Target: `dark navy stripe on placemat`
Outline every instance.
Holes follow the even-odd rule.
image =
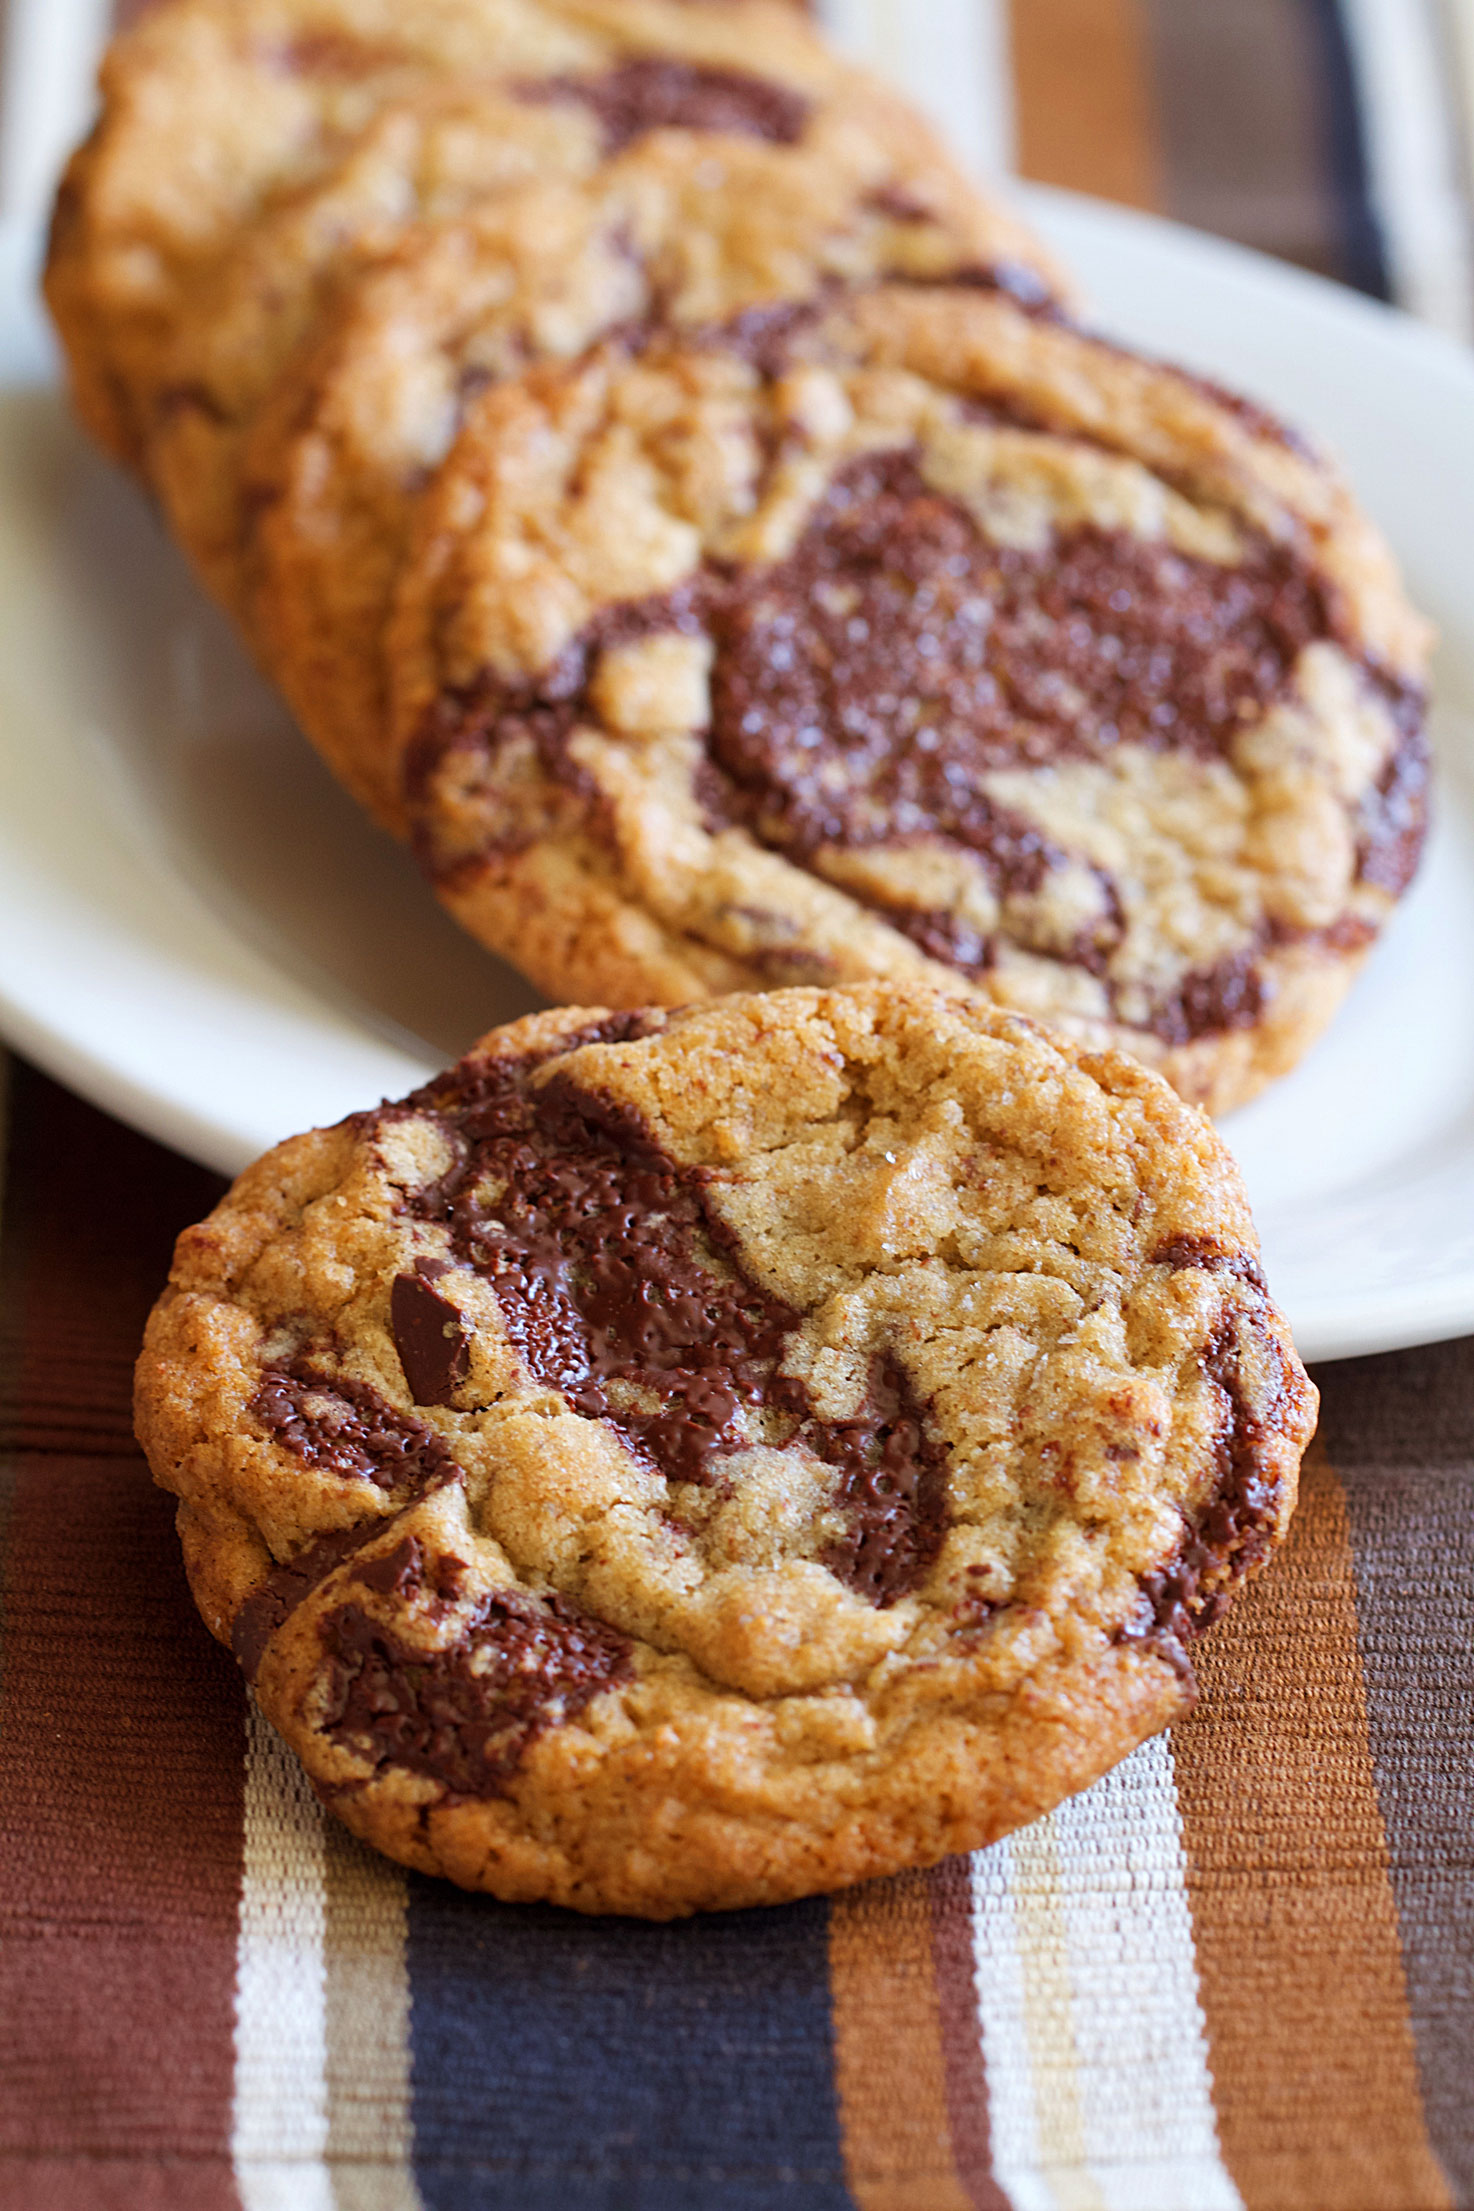
[[[1384,301],[1391,296],[1387,256],[1371,190],[1365,128],[1348,37],[1337,0],[1302,0],[1315,34],[1319,60],[1316,81],[1321,95],[1325,153],[1337,208],[1341,264],[1336,273],[1346,282]]]
[[[1364,129],[1350,45],[1336,0],[1141,0],[1142,19],[1147,28],[1162,210],[1181,220],[1356,285],[1382,298],[1389,294],[1386,258],[1371,191]]]
[[[1474,1556],[1474,1338],[1399,1355],[1348,1362],[1321,1371],[1323,1434],[1346,1488],[1356,1577],[1359,1637],[1378,1796],[1384,1822],[1428,2135],[1460,2205],[1474,2203]]]
[[[408,1932],[415,2174],[427,2211],[801,2211],[852,2211],[844,2179],[833,2073],[826,1906],[821,1901],[658,1926],[498,1904],[416,1876],[411,1883]]]

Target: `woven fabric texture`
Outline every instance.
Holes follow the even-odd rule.
[[[658,1929],[505,1907],[402,1874],[328,1823],[192,1612],[169,1519],[130,1438],[129,1368],[175,1232],[213,1203],[217,1183],[14,1062],[10,1069],[0,1272],[0,2211],[930,2211],[1440,2211],[1474,2202],[1474,1341],[1323,1369],[1324,1418],[1288,1551],[1204,1647],[1198,1715],[1050,1818],[973,1860],[790,1908]],[[977,158],[1188,219],[1400,301],[1459,336],[1471,335],[1466,162],[1474,109],[1474,9],[1469,0],[957,0],[953,0],[829,0],[834,27],[931,101]]]

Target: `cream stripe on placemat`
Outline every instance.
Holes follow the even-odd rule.
[[[326,1890],[325,1999],[328,2150],[336,2211],[423,2211],[410,2163],[412,2143],[409,2049],[410,1996],[407,1960],[407,1878],[402,1869],[367,1849],[334,1820],[326,1824]]]
[[[1219,2157],[1185,1886],[1185,1858],[1169,1748],[1164,1738],[1147,1745],[1093,1790],[973,1861],[980,2028],[989,2085],[995,2172],[1019,2211],[1239,2211],[1239,2198]]]
[[[817,13],[825,26],[849,54],[879,71],[920,105],[939,124],[962,159],[974,170],[999,175],[1013,166],[1013,109],[1006,0],[887,0],[818,0]]]
[[[1365,138],[1371,191],[1382,234],[1395,298],[1402,306],[1461,340],[1474,336],[1474,292],[1466,211],[1460,201],[1459,163],[1452,100],[1444,96],[1453,81],[1432,0],[1341,0],[1341,12],[1352,50]]]
[[[405,1875],[326,1818],[290,1752],[252,1706],[247,1751],[243,1880],[238,1947],[233,2155],[244,2211],[423,2211],[412,2173]]]
[[[1240,2199],[1220,2159],[1185,1880],[1186,1862],[1170,1745],[1165,1735],[1150,1742],[1084,1796],[1062,1805],[1054,1819],[1067,1947],[1079,2100],[1087,2154],[1109,2211],[1241,2211]]]
[[[1101,2211],[1101,2200],[1083,2170],[1083,2142],[1057,1894],[1050,1878],[1056,1852],[1051,1818],[976,1856],[973,1862],[974,1927],[980,2033],[989,2088],[994,2172],[1018,2211]]]
[[[335,2211],[324,2155],[328,2138],[325,1975],[326,1867],[324,1816],[294,1758],[252,1705],[248,1714],[242,1880],[237,1959],[234,2106],[231,2151],[244,2211]]]
[[[1456,104],[1455,129],[1461,156],[1458,166],[1459,183],[1467,201],[1474,184],[1474,0],[1441,0],[1440,17],[1442,34],[1439,43],[1446,56],[1448,81]]]

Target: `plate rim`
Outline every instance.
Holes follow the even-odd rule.
[[[1008,189],[1024,212],[1047,230],[1051,222],[1192,260],[1263,294],[1266,288],[1341,325],[1356,324],[1368,341],[1418,355],[1424,369],[1454,383],[1474,402],[1474,356],[1449,337],[1384,303],[1245,247],[1161,217],[1054,187],[1010,181]],[[0,1036],[8,1046],[98,1107],[218,1174],[233,1175],[244,1165],[242,1137],[219,1114],[213,1117],[162,1073],[155,1082],[144,1081],[62,1013],[52,1019],[14,987],[0,963]],[[1393,1288],[1321,1298],[1300,1312],[1296,1334],[1317,1364],[1453,1339],[1474,1329],[1474,1266],[1432,1284],[1410,1281]],[[60,385],[60,367],[34,291],[41,244],[30,227],[12,218],[0,222],[0,314],[14,323],[23,370],[0,379],[0,390],[15,391]],[[349,1010],[337,1010],[340,1027],[358,1031],[386,1063],[416,1064]],[[327,998],[319,992],[316,1003],[328,1013]],[[266,957],[247,946],[253,961]],[[432,1056],[417,1064],[429,1072]]]

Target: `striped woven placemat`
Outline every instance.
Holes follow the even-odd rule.
[[[18,1065],[12,1070],[0,1255],[0,2206],[16,2211],[830,2211],[1423,2211],[1474,2199],[1474,1340],[1321,1371],[1326,1413],[1289,1550],[1204,1647],[1200,1713],[1051,1818],[968,1862],[784,1910],[654,1929],[499,1906],[399,1873],[325,1821],[192,1613],[163,1496],[151,1489],[128,1428],[130,1362],[175,1231],[211,1203],[218,1184]],[[1174,213],[1397,298],[1460,333],[1469,321],[1465,161],[1474,11],[1465,0],[956,0],[829,0],[838,28],[928,97],[979,159]]]
[[[1426,2211],[1474,2199],[1474,1341],[1322,1370],[1326,1417],[1288,1551],[1203,1648],[1200,1713],[1050,1818],[972,1860],[791,1908],[658,1928],[497,1906],[377,1861],[325,1818],[192,1613],[169,1520],[129,1437],[129,1367],[175,1229],[210,1204],[218,1184],[22,1067],[14,1071],[0,1258],[0,1438],[5,1466],[0,1670],[0,2204],[16,2211],[331,2211],[756,2211],[854,2205],[865,2211],[1230,2211]]]

